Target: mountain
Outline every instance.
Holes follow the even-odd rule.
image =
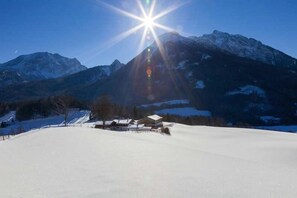
[[[106,79],[115,72],[125,65],[116,59],[111,65],[99,66],[93,67],[67,76],[51,79],[36,81],[29,82],[25,83],[6,86],[2,88],[0,86],[0,91],[4,93],[0,96],[0,100],[9,101],[17,101],[25,99],[33,99],[42,97],[46,97],[54,95],[65,94],[63,93],[72,94],[78,92],[78,90],[82,90],[90,86],[94,83],[99,83]],[[91,91],[85,95],[83,99],[88,98],[89,95],[94,93]],[[82,98],[82,96],[78,96],[76,97]]]
[[[78,60],[74,58],[72,59],[64,57],[58,54],[53,54],[46,52],[40,52],[32,54],[20,56],[10,61],[0,65],[0,81],[2,86],[7,85],[39,80],[56,78],[76,73],[81,71],[86,70],[86,67],[81,65],[81,64]]]
[[[86,96],[93,100],[97,95],[108,94],[112,96],[113,100],[119,103],[131,105],[140,105],[173,100],[181,100],[185,99],[189,100],[191,106],[201,110],[207,110],[215,117],[222,117],[227,121],[233,123],[245,122],[250,124],[257,125],[272,123],[287,123],[296,122],[297,80],[297,69],[290,64],[297,60],[280,52],[280,56],[287,58],[280,63],[270,64],[257,60],[253,57],[242,57],[217,47],[212,47],[197,41],[197,38],[189,37],[184,37],[176,33],[168,33],[159,37],[164,49],[162,54],[158,48],[155,42],[150,48],[152,52],[150,65],[152,73],[151,78],[148,78],[147,73],[146,55],[147,49],[128,63],[127,65],[103,82],[97,82],[72,94],[82,98]],[[166,61],[163,60],[162,55],[166,55]],[[276,55],[275,59],[280,59]]]
[[[114,73],[118,70],[124,66],[124,64],[120,62],[120,61],[116,59],[111,65],[97,66],[100,67],[102,69],[106,76],[109,76]]]
[[[190,37],[195,41],[200,44],[208,47],[209,48],[216,49],[216,48],[234,55],[247,58],[258,61],[268,64],[274,65],[285,66],[291,68],[297,68],[297,60],[287,55],[280,51],[268,46],[263,44],[259,41],[252,38],[247,38],[241,35],[234,35],[219,31],[215,30],[212,34],[204,35],[201,37]]]
[[[91,69],[63,78],[41,81],[37,83],[29,83],[11,86],[1,89],[0,101],[18,100],[43,97],[55,94],[67,93],[83,100],[91,101],[102,95],[109,94],[115,103],[137,106],[149,104],[174,100],[185,100],[189,101],[186,108],[191,109],[195,108],[216,117],[224,118],[229,123],[247,123],[253,125],[262,125],[272,123],[296,123],[297,99],[297,69],[294,65],[295,59],[283,53],[254,40],[249,43],[250,39],[237,35],[232,35],[216,31],[211,34],[200,37],[184,37],[176,33],[167,33],[159,37],[164,51],[160,51],[155,42],[149,47],[151,54],[151,64],[147,66],[147,48],[141,53],[124,66],[117,67],[117,60],[114,67],[119,69],[109,75],[110,69],[106,69],[107,66],[92,68],[101,72],[102,77],[98,77]],[[214,38],[225,42],[221,45],[215,45],[210,39],[207,43],[206,38]],[[268,56],[265,50],[270,50],[270,55],[274,54],[272,63],[269,58],[258,60],[258,57]],[[151,69],[151,77],[147,75],[147,69]],[[243,52],[249,47],[250,53],[238,53]]]

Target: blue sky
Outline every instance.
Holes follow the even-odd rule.
[[[140,23],[107,8],[96,0],[0,0],[0,64],[21,55],[42,51],[57,53],[67,57],[75,57],[88,67],[99,65],[110,64],[115,58],[125,63],[137,55],[142,31],[138,31],[114,46],[109,46],[110,41],[119,34]],[[214,30],[218,30],[235,34],[239,34],[259,40],[294,57],[297,57],[297,0],[192,0],[187,4],[157,21],[165,25],[182,31],[184,36],[208,34]],[[108,0],[104,1],[135,14],[141,14],[134,0]],[[182,0],[158,0],[156,12],[162,11],[173,4],[183,2]],[[158,30],[158,35],[165,32]]]

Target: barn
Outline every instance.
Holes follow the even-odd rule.
[[[162,117],[158,115],[154,114],[154,115],[147,116],[147,117],[140,120],[139,119],[139,124],[143,124],[147,127],[158,128],[163,126],[162,119],[163,121],[163,117]]]

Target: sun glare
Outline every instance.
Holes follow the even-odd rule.
[[[148,29],[152,29],[154,26],[154,22],[153,18],[152,18],[149,16],[148,16],[144,18],[143,25]]]
[[[144,44],[146,39],[148,38],[146,34],[151,34],[154,40],[160,48],[158,38],[156,33],[155,28],[158,28],[167,31],[172,31],[176,32],[176,30],[174,29],[158,23],[156,22],[157,20],[174,11],[183,5],[189,2],[185,1],[182,2],[184,3],[179,4],[175,4],[159,13],[156,14],[154,13],[157,0],[135,0],[137,4],[142,14],[142,16],[139,16],[127,11],[123,10],[119,8],[104,2],[100,1],[98,1],[107,7],[123,15],[131,18],[140,22],[141,23],[137,26],[124,32],[123,32],[114,38],[109,46],[114,45],[124,39],[143,28],[143,35],[140,44],[139,49],[143,49]]]

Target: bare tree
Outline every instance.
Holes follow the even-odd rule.
[[[96,102],[93,105],[93,106],[92,110],[95,117],[102,119],[103,123],[103,128],[105,128],[105,124],[106,120],[110,118],[112,111],[112,106],[110,98],[107,96],[103,96],[99,98],[98,98]]]
[[[64,123],[65,127],[67,125],[67,121],[69,113],[69,109],[71,101],[71,97],[66,95],[62,95],[64,96],[59,96],[54,98],[54,103],[53,103],[55,107],[56,111],[56,113],[61,114],[64,116]]]

